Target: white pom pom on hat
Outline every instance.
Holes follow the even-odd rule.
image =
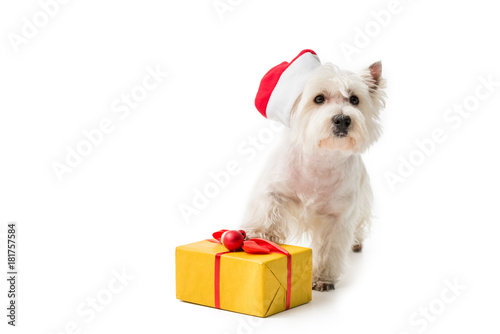
[[[261,81],[255,101],[255,105],[259,112],[266,118],[280,122],[289,127],[290,117],[290,113],[296,100],[302,92],[310,75],[317,66],[321,65],[319,58],[314,51],[307,49],[300,52],[290,63],[284,62],[274,67],[265,74]]]

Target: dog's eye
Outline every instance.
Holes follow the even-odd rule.
[[[358,105],[359,103],[359,98],[357,96],[353,95],[349,98],[350,103],[354,105]]]
[[[325,101],[325,97],[323,95],[319,95],[315,97],[314,102],[318,104],[320,104],[324,102]]]

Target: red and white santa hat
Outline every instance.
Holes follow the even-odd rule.
[[[309,77],[313,70],[321,64],[319,58],[314,51],[307,49],[300,52],[290,63],[284,62],[274,67],[265,74],[261,81],[255,101],[255,105],[259,112],[265,117],[282,123],[289,127],[290,117],[290,113],[296,100],[302,92]]]

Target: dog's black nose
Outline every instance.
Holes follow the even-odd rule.
[[[337,115],[332,118],[332,121],[334,125],[334,134],[339,135],[343,136],[347,135],[348,129],[351,123],[351,119],[350,116],[346,116],[342,114],[338,115]]]

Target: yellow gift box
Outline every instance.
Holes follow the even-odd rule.
[[[279,253],[261,254],[249,254],[241,251],[237,252],[230,252],[220,255],[218,295],[216,285],[216,255],[228,251],[223,245],[206,240],[176,247],[176,297],[181,300],[207,306],[216,307],[216,298],[221,309],[257,316],[264,317],[283,311],[287,308],[288,264],[287,256]],[[289,304],[290,308],[309,302],[312,297],[312,252],[309,248],[287,245],[279,245],[291,255],[291,259]]]

